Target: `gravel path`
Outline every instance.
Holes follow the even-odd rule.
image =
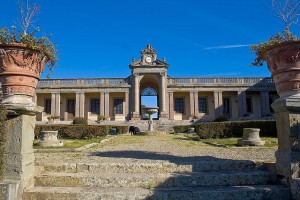
[[[143,160],[142,162],[153,162],[154,159],[157,162],[163,162],[180,163],[197,161],[233,159],[238,160],[270,161],[275,161],[274,155],[276,148],[256,147],[233,147],[227,148],[211,146],[200,141],[194,141],[182,134],[167,134],[169,135],[145,136],[141,136],[121,135],[113,138],[106,142],[78,152],[59,152],[35,153],[37,165],[49,164],[72,163],[95,163],[114,162],[118,163],[135,162]]]

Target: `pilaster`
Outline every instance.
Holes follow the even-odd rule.
[[[105,94],[106,93],[102,92],[100,94],[100,115],[103,116],[105,115],[105,105],[104,100]]]
[[[194,115],[196,115],[196,117],[199,113],[198,100],[199,96],[198,98],[198,92],[194,92],[194,109],[195,107]]]
[[[269,96],[269,92],[267,91],[262,91],[260,92],[261,102],[261,115],[262,117],[265,116],[269,115],[270,113]]]
[[[105,92],[104,95],[104,107],[105,105],[104,114],[106,116],[110,116],[109,107],[110,109],[110,103],[109,99],[110,101],[109,96],[109,92]]]
[[[76,93],[76,104],[75,113],[75,117],[84,117],[84,113],[85,101],[85,94],[83,92],[80,92]]]
[[[246,113],[246,92],[244,91],[238,91],[238,117],[244,117],[244,116]]]
[[[173,92],[169,92],[169,118],[172,120],[174,120],[174,97]]]
[[[215,118],[216,118],[223,115],[223,102],[222,91],[214,91],[214,98],[215,114]]]
[[[126,91],[125,94],[125,118],[128,119],[129,113],[129,92]]]
[[[195,105],[194,92],[190,91],[189,93],[190,107],[190,115],[193,116],[195,115]]]

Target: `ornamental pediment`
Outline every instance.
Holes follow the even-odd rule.
[[[135,67],[148,67],[146,66],[152,67],[156,66],[161,67],[168,67],[169,65],[169,64],[161,60],[157,59],[149,63],[143,62],[140,58],[139,60],[135,60],[130,64],[130,68]]]

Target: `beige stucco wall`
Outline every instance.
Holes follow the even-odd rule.
[[[85,93],[85,99],[84,114],[85,118],[89,119],[87,120],[97,121],[98,119],[98,115],[96,114],[91,113],[91,100],[94,99],[99,99],[100,104],[99,109],[100,109],[99,112],[100,114],[101,106],[100,93]]]
[[[207,113],[199,113],[198,110],[195,112],[195,115],[199,117],[199,119],[204,120],[213,120],[215,118],[215,114],[214,103],[213,104],[214,99],[213,92],[198,92],[198,98],[206,98],[207,102]],[[198,104],[198,99],[197,102],[194,102]]]
[[[72,114],[67,112],[67,104],[68,100],[73,100],[75,101],[75,105],[74,109],[76,110],[76,94],[74,93],[62,93],[60,99],[61,103],[60,108],[60,113],[61,119],[63,119],[65,121],[72,121],[74,119],[75,115],[76,114],[72,115]]]
[[[109,111],[110,115],[112,120],[118,121],[122,121],[125,120],[125,105],[126,107],[125,100],[125,93],[114,92],[110,93],[110,95],[109,102],[110,100],[109,108],[110,106]],[[114,111],[114,99],[123,99],[123,114],[115,114]]]
[[[39,106],[44,107],[45,99],[51,99],[51,94],[49,93],[40,93],[42,94],[37,94],[37,98],[36,102],[37,106]],[[50,116],[51,116],[51,114],[47,114],[43,111],[42,113],[38,113],[36,116],[36,120],[39,121],[48,121],[47,117]]]
[[[175,111],[174,115],[174,119],[177,120],[188,120],[190,117],[191,116],[190,111],[190,107],[189,92],[174,92],[174,101],[173,106],[174,104],[174,111],[175,109],[175,98],[183,98],[184,102],[184,113],[176,113]]]

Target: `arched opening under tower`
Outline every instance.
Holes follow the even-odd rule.
[[[159,107],[159,81],[157,76],[155,75],[145,75],[142,79],[140,83],[140,91],[141,89],[140,96],[140,103],[141,101],[140,108],[141,118],[146,120],[150,118],[149,117],[148,115],[143,113],[143,107]],[[158,119],[159,113],[156,113],[153,115],[153,119]]]

